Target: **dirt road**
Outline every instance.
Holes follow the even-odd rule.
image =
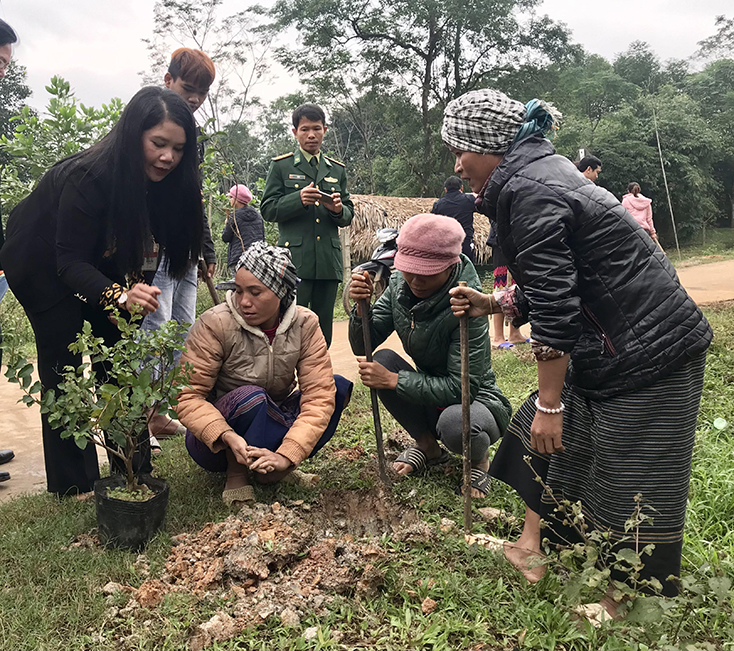
[[[45,489],[45,478],[39,410],[16,403],[21,395],[17,387],[0,378],[0,413],[2,417],[2,428],[0,432],[0,449],[11,448],[15,453],[15,459],[0,468],[11,473],[11,480],[0,484],[0,503],[22,493],[39,492]],[[734,300],[734,259],[681,269],[678,273],[682,283],[692,297],[701,305],[724,300]],[[349,346],[347,334],[347,322],[334,323],[333,343],[330,351],[335,372],[355,380],[357,373],[357,364]],[[383,345],[402,353],[402,346],[394,333]]]

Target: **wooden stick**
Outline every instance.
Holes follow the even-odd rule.
[[[471,401],[470,390],[469,367],[468,319],[465,313],[459,318],[460,332],[461,376],[462,410],[462,437],[463,471],[464,517],[464,535],[469,535],[472,529],[471,496],[471,432],[470,409]],[[467,282],[461,281],[457,284],[461,287],[467,287]]]
[[[377,392],[375,389],[370,389],[371,403],[377,448],[378,464],[378,469],[380,477],[384,485],[389,487],[391,483],[387,471],[382,430]],[[364,346],[366,361],[373,362],[372,352],[371,335],[369,317],[369,302],[365,299],[361,299],[359,302],[361,313]]]
[[[199,259],[199,267],[202,276],[206,284],[211,298],[215,306],[221,303],[221,300],[217,291],[214,284],[213,280],[209,277],[206,263],[203,259]]]

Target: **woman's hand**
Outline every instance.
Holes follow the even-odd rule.
[[[451,308],[456,317],[460,317],[465,314],[470,317],[484,316],[490,314],[494,311],[493,304],[496,305],[491,295],[486,295],[472,288],[466,287],[459,286],[449,289]]]
[[[250,470],[263,474],[267,474],[273,472],[283,472],[287,470],[291,467],[292,463],[288,458],[276,452],[271,451],[267,449],[251,446],[247,446],[248,462],[248,466]]]
[[[531,445],[534,450],[544,454],[552,454],[558,452],[563,452],[565,449],[562,443],[563,419],[563,413],[553,414],[547,414],[537,410],[530,429],[531,437]]]
[[[247,466],[249,462],[248,453],[248,446],[245,440],[234,431],[230,430],[221,435],[221,441],[230,448],[236,460],[240,465]]]
[[[140,313],[144,316],[157,310],[159,306],[157,296],[161,294],[161,290],[155,286],[151,286],[144,283],[137,283],[130,288],[127,293],[127,299],[125,303],[122,307],[131,313]]]
[[[365,357],[356,357],[359,364],[359,372],[362,383],[369,388],[374,389],[396,389],[398,382],[398,374],[390,371],[380,364],[376,362],[367,362]]]
[[[361,308],[360,301],[365,300],[369,303],[373,293],[373,283],[368,271],[360,273],[352,273],[351,280],[349,287],[349,298],[357,303],[357,316],[361,316]]]

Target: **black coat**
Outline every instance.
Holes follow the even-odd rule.
[[[570,381],[585,395],[601,398],[651,384],[675,371],[691,358],[706,350],[712,338],[712,329],[699,309],[680,284],[672,264],[612,194],[585,178],[567,158],[557,155],[550,142],[538,134],[519,142],[508,152],[487,183],[482,196],[481,211],[497,224],[497,235],[508,266],[526,301],[524,308],[535,340],[571,354]]]
[[[233,212],[240,238],[235,232],[231,215],[227,219],[222,234],[222,240],[228,244],[228,268],[236,264],[243,251],[243,243],[245,249],[254,242],[264,240],[264,221],[258,210],[250,206],[244,206]]]
[[[475,196],[456,190],[447,193],[437,201],[435,202],[431,211],[432,213],[451,217],[455,218],[462,226],[466,234],[462,246],[462,251],[473,263],[475,258],[474,247],[474,228]]]
[[[93,304],[97,304],[104,289],[115,283],[125,285],[125,277],[117,270],[113,255],[109,255],[110,247],[106,230],[106,216],[109,209],[110,185],[100,176],[89,171],[72,159],[57,164],[44,175],[36,189],[12,210],[8,220],[5,243],[0,254],[10,288],[26,310],[36,312],[46,310],[71,294],[78,294]]]

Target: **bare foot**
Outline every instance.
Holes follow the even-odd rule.
[[[509,542],[505,542],[503,546],[504,554],[507,559],[514,567],[520,571],[529,583],[537,583],[544,575],[547,568],[544,562],[544,555],[534,550],[524,548]]]
[[[164,414],[153,415],[149,420],[148,425],[149,433],[153,436],[164,438],[172,437],[185,431],[185,429],[182,424],[178,421],[170,418]]]

